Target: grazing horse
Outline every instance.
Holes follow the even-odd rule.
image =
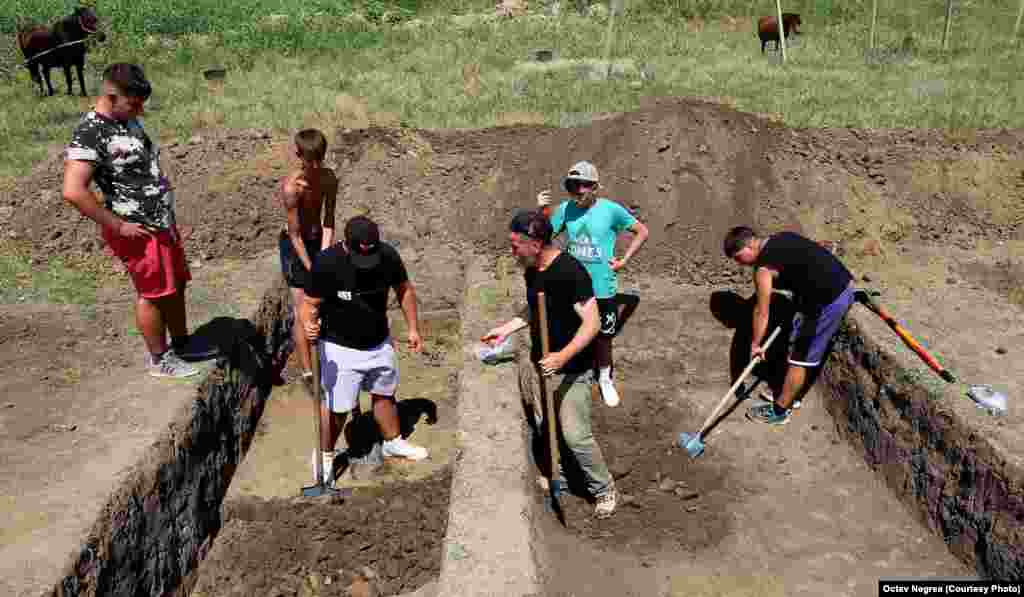
[[[105,34],[98,30],[99,21],[92,7],[80,6],[70,15],[54,23],[52,27],[40,25],[29,25],[19,28],[17,35],[19,46],[27,61],[25,65],[29,70],[32,80],[39,84],[40,94],[54,96],[54,90],[50,80],[50,68],[62,67],[64,71],[69,95],[73,93],[71,70],[72,64],[76,68],[82,96],[86,96],[83,71],[86,51],[86,38],[92,34],[101,42],[106,39]],[[46,92],[42,87],[45,78]]]
[[[774,41],[777,50],[779,46],[779,32],[777,23],[778,19],[774,16],[765,16],[758,19],[758,35],[761,41],[761,49],[763,54],[765,51],[765,47],[768,41]],[[800,16],[796,13],[782,13],[784,35],[788,41],[791,32],[800,35],[799,27],[802,23]]]

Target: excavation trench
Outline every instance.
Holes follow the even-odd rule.
[[[400,468],[368,484],[342,505],[306,503],[294,498],[308,480],[311,414],[302,394],[271,386],[288,353],[289,299],[278,281],[226,347],[228,355],[190,398],[178,387],[182,409],[146,428],[160,436],[119,459],[134,463],[122,477],[96,468],[114,487],[81,534],[59,576],[40,564],[31,581],[56,579],[62,595],[227,594],[233,591],[329,594],[349,588],[367,565],[391,594],[434,587],[440,595],[627,594],[873,594],[878,577],[964,574],[1021,580],[1024,538],[1024,420],[1016,402],[1024,392],[1019,252],[1024,241],[1020,213],[1024,139],[1018,131],[973,131],[953,140],[943,131],[792,130],[775,121],[688,98],[645,98],[636,112],[583,119],[570,129],[528,126],[468,131],[342,129],[333,141],[331,159],[345,171],[346,216],[371,210],[407,261],[427,309],[458,309],[458,315],[438,318],[429,332],[448,343],[423,356],[399,355],[410,376],[399,398],[417,400],[422,383],[437,390],[438,423],[416,422],[413,440],[434,433],[450,439],[430,465]],[[625,498],[613,519],[592,520],[592,505],[579,496],[565,499],[568,529],[544,511],[523,403],[529,403],[529,368],[513,363],[485,367],[470,350],[480,333],[517,313],[523,278],[506,264],[508,213],[534,204],[537,191],[557,188],[569,165],[587,158],[600,166],[603,189],[649,224],[652,238],[623,274],[623,286],[639,291],[643,301],[616,344],[617,377],[624,403],[613,409],[593,403],[594,431]],[[839,336],[829,367],[795,419],[780,430],[747,423],[740,409],[708,439],[705,456],[693,461],[673,443],[680,431],[694,432],[730,384],[728,357],[734,333],[708,309],[711,293],[724,288],[750,295],[749,276],[721,257],[722,233],[737,224],[752,224],[767,233],[788,228],[829,243],[862,283],[881,286],[883,303],[966,382],[995,384],[1010,397],[1010,413],[999,421],[976,411],[959,386],[942,386],[878,319],[856,306]],[[281,208],[253,197],[276,186],[280,172],[259,171],[237,190],[194,176],[179,196],[204,215],[255,214],[244,222],[195,218],[195,241],[220,257],[273,252],[277,234],[262,234]],[[227,137],[205,145],[177,147],[171,154],[184,171],[205,172],[222,143],[245,154],[270,136]],[[27,238],[42,239],[68,215],[48,204],[27,202],[10,223]],[[54,181],[30,179],[10,196],[31,196]],[[235,239],[218,233],[225,226],[254,231]],[[95,233],[84,225],[69,242]],[[60,249],[40,241],[40,256]]]

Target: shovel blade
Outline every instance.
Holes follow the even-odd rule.
[[[352,496],[352,489],[331,487],[324,485],[315,485],[302,488],[302,497],[319,497],[328,496],[336,498],[347,498]]]
[[[684,433],[679,433],[678,443],[679,447],[685,449],[691,458],[696,458],[700,456],[704,453],[705,446],[699,435],[699,434]]]
[[[1007,404],[1008,400],[1006,395],[996,390],[991,385],[970,385],[968,392],[968,396],[974,400],[981,408],[985,408],[992,414],[1005,414],[1007,410]]]

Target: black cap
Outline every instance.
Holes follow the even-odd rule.
[[[348,221],[345,228],[345,240],[352,263],[357,267],[363,269],[369,269],[377,266],[380,262],[380,237],[378,225],[365,216],[355,216]]]
[[[545,244],[550,244],[553,235],[553,231],[550,222],[540,209],[518,209],[513,212],[513,217],[510,223],[510,231],[533,239],[538,240]]]

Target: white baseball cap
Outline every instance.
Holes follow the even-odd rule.
[[[597,168],[591,163],[587,161],[580,161],[571,167],[563,183],[567,191],[569,190],[565,183],[570,180],[598,183],[599,180]]]

